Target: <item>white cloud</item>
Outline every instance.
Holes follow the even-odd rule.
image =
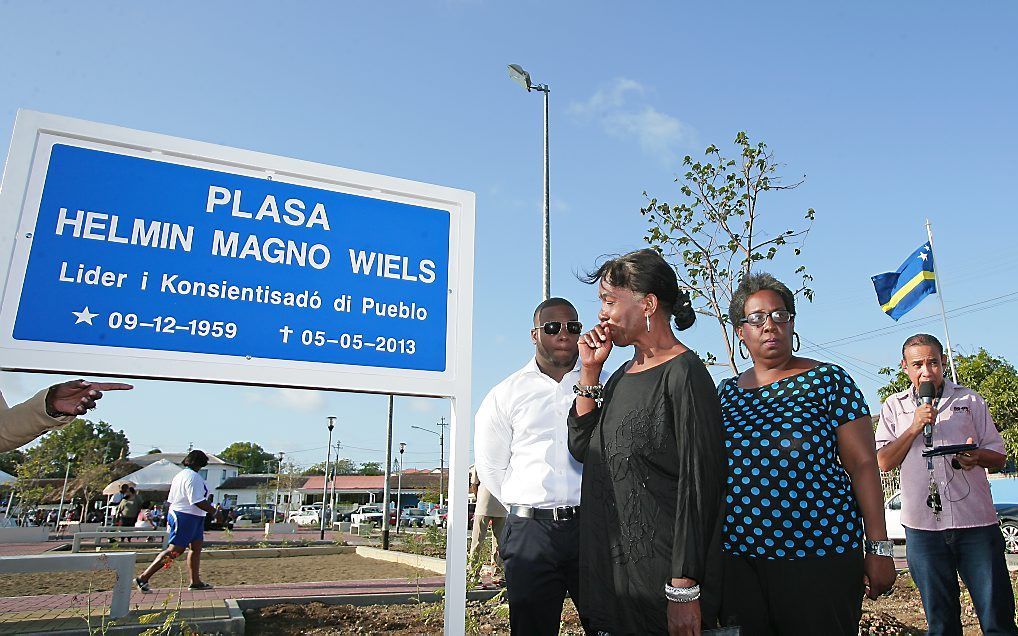
[[[274,407],[309,412],[323,409],[325,405],[325,398],[323,393],[318,391],[277,388],[267,392],[263,391],[258,393],[250,392],[244,394],[245,399],[252,403],[269,405]]]
[[[409,407],[411,411],[428,414],[435,412],[435,401],[431,399],[418,399],[409,399]]]
[[[614,81],[610,87],[598,89],[586,102],[577,102],[570,105],[567,112],[581,118],[588,118],[601,117],[605,112],[617,111],[625,106],[627,93],[635,93],[641,96],[645,94],[646,90],[644,86],[638,82],[625,78],[621,78]]]
[[[588,100],[570,105],[567,112],[583,123],[594,122],[610,135],[618,138],[635,140],[644,152],[665,162],[671,162],[677,157],[679,149],[693,144],[695,131],[692,127],[675,117],[660,111],[644,101],[649,89],[634,80],[620,77],[608,87],[597,90]]]

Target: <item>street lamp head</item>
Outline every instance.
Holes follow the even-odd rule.
[[[331,432],[334,428],[334,424],[336,417],[334,416],[329,416],[327,417],[328,421],[328,430]]]
[[[406,446],[406,444],[401,442],[400,444],[399,442],[399,453],[402,454],[403,454]]]
[[[515,64],[510,64],[508,67],[508,72],[511,79],[519,84],[529,92],[532,90],[532,84],[530,74],[519,65]]]
[[[69,461],[73,461],[75,458],[75,454],[72,452],[68,452],[67,455],[67,460]]]

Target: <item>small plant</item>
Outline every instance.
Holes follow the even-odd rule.
[[[200,633],[192,628],[180,615],[182,595],[185,584],[185,572],[183,563],[177,563],[178,581],[178,588],[177,593],[168,595],[162,604],[162,610],[140,616],[139,623],[143,625],[154,624],[162,618],[162,623],[149,628],[141,632],[140,636],[168,636],[172,634],[177,634],[187,636],[196,636]],[[166,557],[163,564],[163,569],[168,569],[174,565],[174,560]],[[177,599],[175,605],[170,609],[171,600]]]

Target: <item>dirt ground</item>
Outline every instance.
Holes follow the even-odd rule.
[[[357,607],[349,606],[332,606],[315,603],[308,605],[277,605],[245,612],[247,635],[292,635],[381,634],[393,636],[407,636],[421,634],[440,634],[442,630],[442,606],[438,604]],[[918,592],[907,575],[900,575],[891,594],[876,601],[864,600],[860,633],[864,635],[918,636],[925,633],[926,625]],[[467,634],[508,634],[507,606],[498,598],[485,603],[468,602]],[[962,616],[964,635],[969,636],[980,634],[978,622],[967,593],[962,592]],[[567,599],[561,634],[570,635],[583,633],[574,607]]]
[[[265,558],[204,560],[201,564],[201,575],[204,580],[216,586],[243,585],[270,583],[385,579],[391,578],[409,580],[418,577],[434,577],[434,573],[398,564],[362,557],[355,554],[331,554],[333,555]],[[5,576],[0,594],[7,596],[83,593],[113,589],[114,575],[110,570],[93,574],[85,572],[75,573],[11,574]],[[166,571],[158,572],[150,582],[156,588],[178,586],[182,575],[186,586],[187,581],[183,558]],[[137,572],[142,572],[151,561],[139,557]]]
[[[441,634],[443,625],[442,606],[438,604],[417,604],[361,607],[314,604],[304,605],[278,605],[245,612],[246,636],[292,635],[383,634],[390,636],[409,636]],[[484,603],[471,601],[467,604],[466,630],[467,634],[508,634],[508,607],[497,598]],[[575,636],[583,634],[577,613],[571,602],[567,599],[560,634],[566,636]]]

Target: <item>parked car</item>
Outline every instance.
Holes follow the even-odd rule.
[[[994,504],[1000,522],[1000,526],[1005,542],[1005,548],[1007,553],[1012,554],[1018,553],[1018,504],[1007,503],[1003,504],[998,504]]]
[[[321,524],[322,505],[306,505],[297,510],[289,513],[288,521],[296,523],[303,526]]]
[[[368,524],[378,527],[382,526],[384,516],[381,506],[377,505],[363,505],[357,511],[351,515],[351,521],[352,525],[357,526]]]
[[[900,491],[896,491],[884,504],[885,516],[885,522],[887,529],[888,539],[900,542],[904,542],[905,538],[905,531],[900,519],[901,515],[901,495]]]
[[[242,520],[249,523],[263,523],[272,521],[275,516],[275,522],[281,522],[283,519],[283,512],[274,512],[271,508],[248,504],[235,506],[236,520]]]
[[[423,527],[432,525],[436,525],[436,520],[424,510],[417,508],[406,508],[401,515],[400,524],[404,527]]]
[[[1018,503],[994,503],[1000,526],[1005,542],[1006,553],[1018,554]],[[897,541],[904,541],[906,536],[900,519],[901,513],[901,492],[897,490],[885,504],[885,521],[887,528],[888,538]]]
[[[448,514],[448,508],[443,507],[441,508],[436,508],[431,511],[430,515],[433,519],[433,523],[447,529],[448,522],[447,518]]]

